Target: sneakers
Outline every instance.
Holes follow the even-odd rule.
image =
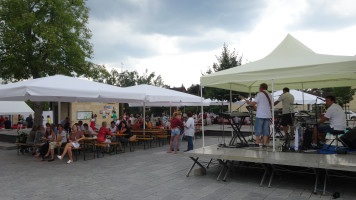
[[[266,145],[262,145],[262,149],[267,149],[267,146]]]
[[[259,147],[259,144],[252,144],[249,146],[254,147]]]
[[[58,155],[57,156],[57,157],[60,161],[62,158],[62,157]]]
[[[311,148],[314,149],[318,149],[318,145],[313,143],[311,143]]]
[[[68,159],[67,164],[70,164],[74,162],[71,160],[69,160]]]

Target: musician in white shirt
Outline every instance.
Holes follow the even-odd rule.
[[[270,93],[267,91],[268,87],[269,86],[265,83],[261,83],[259,88],[260,92],[256,95],[256,97],[253,102],[247,101],[249,100],[245,101],[251,106],[255,106],[257,103],[257,108],[255,124],[256,146],[259,146],[260,142],[260,135],[261,137],[263,131],[263,146],[261,147],[265,148],[269,138],[269,127],[270,121],[272,117],[271,110],[271,101],[272,97]]]
[[[315,147],[317,146],[318,134],[321,139],[321,143],[325,143],[325,139],[326,133],[330,132],[339,131],[344,131],[346,128],[346,118],[345,113],[341,106],[335,103],[335,97],[333,96],[329,96],[325,97],[326,102],[325,103],[328,108],[326,113],[321,115],[321,118],[318,123],[318,127],[314,127],[313,137],[313,141],[312,146]],[[328,120],[330,121],[330,125],[324,124],[323,123]]]

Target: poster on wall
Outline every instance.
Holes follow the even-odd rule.
[[[112,110],[110,108],[112,107],[108,106],[104,106],[104,110]]]
[[[99,114],[103,114],[103,110],[99,110]]]
[[[91,117],[93,113],[92,111],[78,111],[77,114],[77,120],[82,120],[91,119]]]

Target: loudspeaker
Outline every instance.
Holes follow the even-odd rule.
[[[356,130],[354,129],[353,129],[349,131],[340,137],[339,139],[343,141],[349,148],[350,149],[356,149]]]

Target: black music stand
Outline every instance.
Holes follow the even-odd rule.
[[[237,116],[241,118],[240,123],[236,123],[232,118],[236,116],[232,116],[229,114],[223,114],[223,118],[228,119],[232,128],[233,128],[233,135],[229,143],[229,146],[227,147],[234,148],[248,147],[249,145],[247,141],[243,135],[241,131],[241,127],[246,116],[247,115]],[[238,138],[240,142],[236,142],[236,141]],[[248,116],[250,115],[247,112]]]

